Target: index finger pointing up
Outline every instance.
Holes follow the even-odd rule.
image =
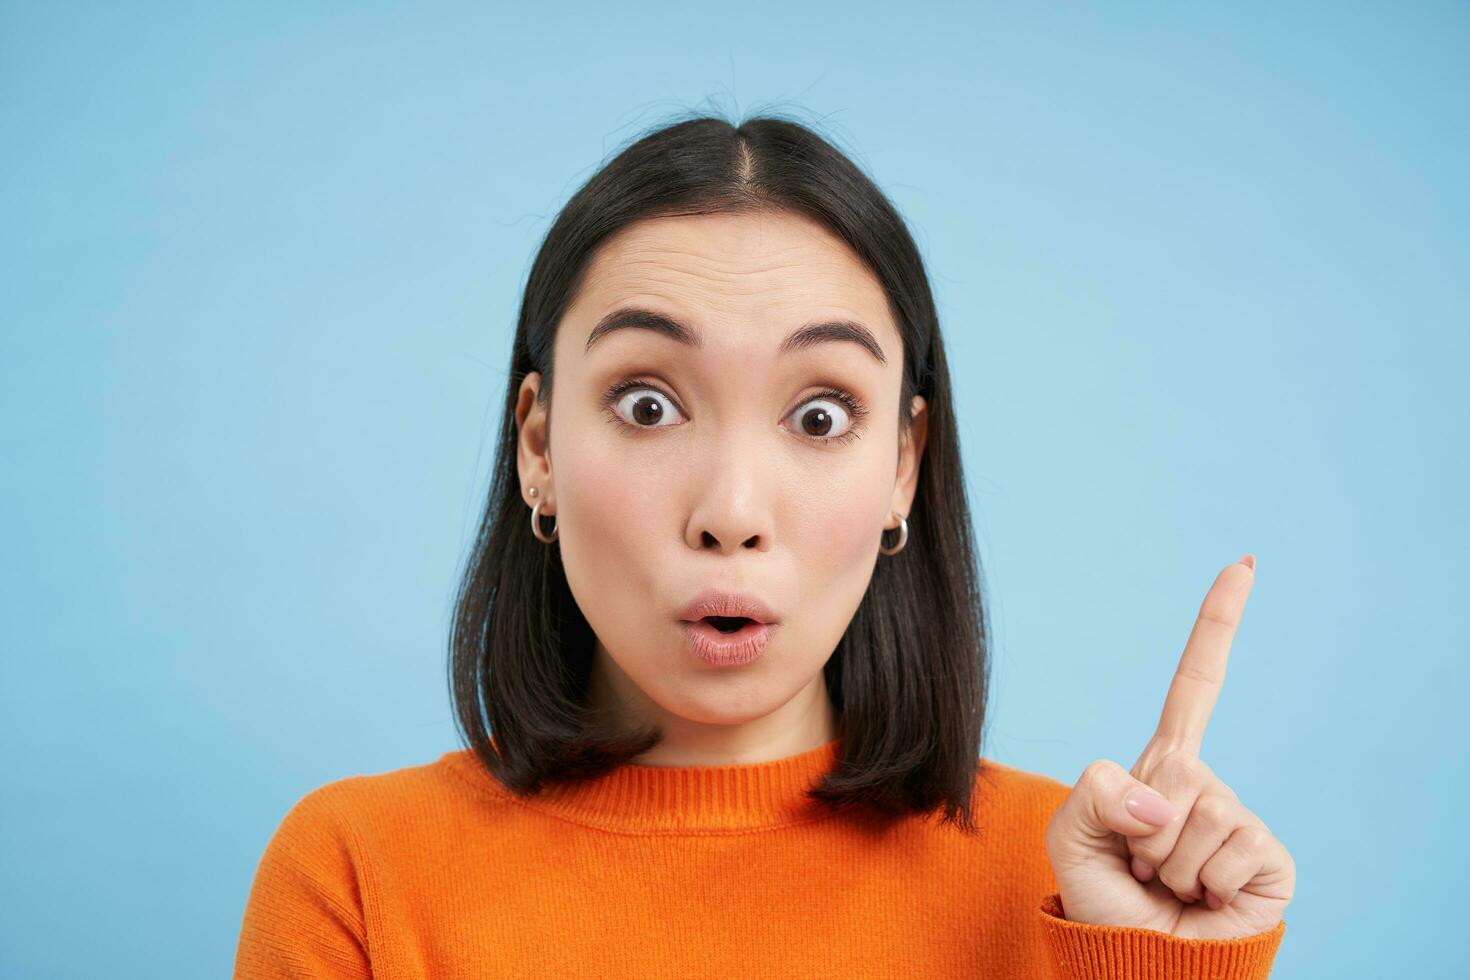
[[[1156,732],[1156,737],[1173,742],[1198,756],[1204,733],[1225,677],[1230,649],[1254,580],[1255,556],[1248,554],[1221,572],[1206,595],[1170,686]]]

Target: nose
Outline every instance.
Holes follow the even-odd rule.
[[[732,555],[742,549],[768,551],[774,544],[773,512],[777,481],[770,464],[772,446],[761,444],[757,435],[730,432],[711,439],[703,452],[693,454],[689,460],[694,505],[686,526],[686,541],[692,549]]]

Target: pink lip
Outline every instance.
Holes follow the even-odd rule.
[[[780,620],[763,601],[751,595],[712,589],[706,589],[680,611],[679,617],[683,622],[692,623],[709,616],[743,617],[755,620],[759,624],[775,624]]]
[[[722,633],[706,621],[681,622],[687,643],[694,653],[707,663],[715,666],[729,667],[747,664],[760,657],[766,646],[771,634],[777,627],[769,623],[749,622],[733,633]]]

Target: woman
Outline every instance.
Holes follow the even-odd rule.
[[[1153,741],[1132,772],[1100,759],[1072,787],[977,756],[984,716],[988,641],[943,342],[921,258],[897,211],[845,155],[799,123],[767,116],[738,126],[711,117],[682,120],[638,140],[591,178],[556,219],[531,269],[519,318],[491,495],[458,601],[452,639],[452,694],[467,747],[423,766],[339,780],[305,795],[283,819],[256,872],[237,951],[236,977],[640,976],[945,977],[1266,977],[1282,935],[1295,872],[1286,850],[1198,758],[1198,746],[1253,574],[1253,558],[1226,568],[1207,597]]]

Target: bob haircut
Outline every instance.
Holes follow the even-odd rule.
[[[862,601],[823,670],[841,742],[837,764],[807,795],[837,809],[863,805],[889,817],[944,809],[942,822],[974,832],[972,805],[988,683],[989,637],[963,477],[950,378],[932,294],[920,253],[895,207],[848,157],[805,125],[774,113],[735,124],[712,115],[685,116],[635,140],[585,182],[555,218],[530,269],[519,314],[488,501],[455,600],[450,640],[450,691],[461,735],[493,777],[518,795],[531,796],[547,783],[594,777],[632,759],[663,739],[659,730],[624,731],[591,710],[586,697],[596,638],[569,590],[558,548],[533,537],[516,470],[518,430],[515,413],[519,385],[531,370],[542,373],[539,401],[551,400],[555,374],[552,353],[556,330],[598,245],[625,226],[647,218],[718,213],[797,213],[817,220],[854,251],[880,282],[902,337],[901,436],[910,431],[912,395],[924,396],[930,417],[906,546],[894,556],[880,556]]]

